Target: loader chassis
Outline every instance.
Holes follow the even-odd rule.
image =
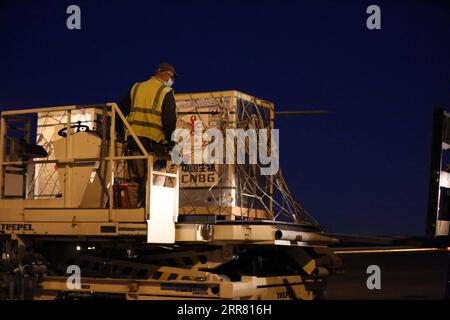
[[[302,221],[284,222],[275,219],[274,187],[268,184],[262,190],[267,196],[259,206],[247,200],[238,174],[224,167],[214,174],[217,186],[180,185],[178,167],[173,165],[164,172],[153,171],[153,156],[145,151],[116,104],[110,103],[104,105],[55,107],[2,112],[0,131],[0,299],[66,299],[113,298],[136,300],[147,299],[312,299],[325,297],[326,277],[340,269],[340,261],[327,246],[335,240],[323,235],[316,225]],[[146,206],[141,208],[130,205],[127,184],[127,160],[147,161],[148,170]],[[143,156],[128,156],[123,153],[124,143],[116,139],[116,123],[120,121],[141,148]],[[231,107],[234,101],[251,100],[247,95],[234,91],[207,95],[226,98]],[[81,272],[81,285],[70,286],[71,266],[78,266]],[[301,208],[293,205],[285,184],[278,183],[292,209],[297,215]],[[153,178],[158,175],[167,178],[164,187],[153,186]],[[37,114],[38,136],[34,137],[30,132],[34,118],[30,114]],[[199,200],[200,191],[209,192],[207,204]],[[231,202],[209,200],[230,196],[237,198]],[[257,102],[262,105],[273,114],[273,104]],[[252,178],[246,170],[246,179]],[[35,138],[39,146],[33,146]],[[197,102],[204,98],[200,95]]]

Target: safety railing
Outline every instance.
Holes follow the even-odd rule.
[[[116,103],[108,103],[99,105],[77,105],[4,111],[0,115],[0,201],[8,200],[5,194],[5,175],[7,167],[16,166],[27,168],[31,165],[46,164],[53,164],[64,171],[63,188],[63,208],[72,208],[73,188],[79,187],[74,184],[74,166],[101,163],[106,173],[104,184],[105,191],[107,195],[107,206],[109,210],[109,221],[115,221],[114,212],[114,185],[116,173],[115,162],[120,161],[125,162],[129,160],[145,160],[147,164],[146,195],[145,210],[148,220],[150,216],[150,200],[153,189],[153,176],[160,175],[173,179],[172,185],[176,193],[174,205],[178,206],[178,167],[175,167],[175,173],[153,171],[154,154],[148,153]],[[47,112],[65,112],[66,135],[64,144],[60,143],[64,156],[57,159],[49,159],[41,160],[34,158],[24,160],[11,159],[11,147],[7,150],[6,141],[11,138],[7,136],[11,121],[15,121],[27,115],[41,114]],[[75,134],[73,125],[72,113],[84,109],[94,109],[101,110],[101,132],[98,132],[101,139],[101,153],[99,157],[78,157],[74,152],[74,146]],[[116,151],[116,130],[117,120],[121,121],[127,131],[141,151],[142,155],[118,155]],[[30,123],[28,119],[23,127],[26,143],[31,143]],[[23,198],[27,198],[26,192]],[[9,155],[7,158],[7,151],[9,151]]]

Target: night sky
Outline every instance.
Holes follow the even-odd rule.
[[[173,88],[180,93],[236,89],[273,102],[279,110],[327,109],[333,112],[329,115],[277,119],[276,127],[280,129],[281,166],[291,190],[303,206],[330,232],[388,235],[422,235],[425,229],[431,136],[432,109],[438,105],[450,105],[450,3],[443,1],[114,1],[0,1],[0,109],[94,103],[116,101],[126,94],[133,83],[147,79],[158,62],[167,61],[173,64],[182,77]],[[68,30],[66,9],[71,3],[81,7],[81,30]],[[368,30],[366,9],[371,3],[381,7],[381,30]]]

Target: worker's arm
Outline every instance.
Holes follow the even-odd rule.
[[[125,116],[126,116],[130,113],[131,103],[131,99],[129,94],[123,98],[118,104],[119,108],[123,114]]]
[[[163,129],[165,140],[173,144],[171,141],[171,137],[173,132],[176,128],[177,117],[176,116],[176,105],[173,90],[167,93],[164,99],[162,107],[162,119]]]
[[[118,103],[118,107],[125,117],[127,117],[130,112],[131,104],[131,100],[130,95],[127,95]],[[116,119],[116,128],[117,138],[120,139],[124,139],[125,137],[125,127],[122,121],[121,120],[117,121]],[[115,119],[119,118],[117,115]]]

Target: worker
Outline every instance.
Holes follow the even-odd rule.
[[[134,84],[131,89],[129,96],[120,104],[121,109],[127,114],[128,112],[127,120],[147,152],[155,154],[157,159],[155,160],[153,169],[156,171],[164,171],[166,166],[168,156],[174,144],[171,140],[171,136],[176,127],[176,106],[174,93],[172,86],[179,76],[172,65],[167,63],[162,63],[157,66],[152,77],[146,81]],[[146,160],[131,160],[128,162],[131,173],[134,179],[139,185],[137,205],[139,207],[145,206],[147,171],[147,164]],[[128,133],[127,150],[127,155],[142,155],[142,152],[130,133]],[[163,186],[165,179],[162,175],[154,177],[154,185]]]

